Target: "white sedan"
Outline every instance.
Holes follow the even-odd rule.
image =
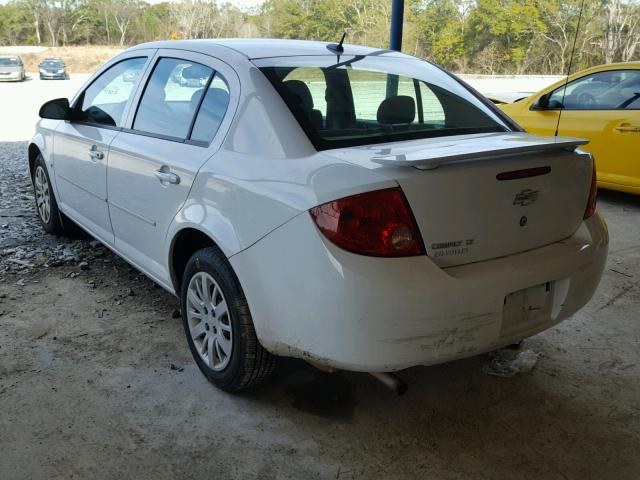
[[[499,348],[540,332],[576,313],[592,297],[601,277],[608,249],[607,228],[595,208],[595,180],[592,156],[578,148],[584,140],[528,135],[483,97],[455,77],[428,62],[396,52],[348,45],[262,39],[155,42],[132,47],[102,66],[71,101],[59,98],[43,105],[37,131],[29,146],[29,163],[39,215],[46,231],[58,235],[77,224],[170,292],[180,296],[186,338],[199,369],[217,386],[230,392],[254,384],[271,373],[275,356],[299,357],[320,366],[368,372],[391,372],[413,366],[439,363]]]

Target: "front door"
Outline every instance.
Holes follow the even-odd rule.
[[[594,155],[598,172],[599,184],[613,184],[640,187],[640,106],[640,70],[621,70],[617,69],[590,74],[569,83],[566,88],[562,86],[553,91],[549,98],[549,108],[563,107],[559,122],[558,135],[588,138],[590,143],[582,147]],[[552,110],[531,110],[527,120],[527,130],[539,134],[554,135],[560,109]]]
[[[229,99],[228,82],[210,57],[193,53],[180,52],[177,59],[174,52],[159,50],[155,64],[139,100],[137,109],[131,111],[129,120],[130,128],[123,130],[111,144],[108,177],[109,208],[117,249],[157,280],[170,284],[165,242],[170,224],[186,200],[198,170],[220,146],[214,139],[227,110]]]
[[[113,244],[113,234],[109,216],[107,201],[107,167],[109,146],[119,132],[128,102],[147,59],[146,57],[137,57],[123,60],[109,68],[96,78],[80,95],[74,104],[72,121],[63,121],[57,129],[54,144],[54,168],[62,210],[89,230],[96,236],[109,244]]]

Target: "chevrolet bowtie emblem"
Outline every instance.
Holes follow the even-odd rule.
[[[539,191],[530,189],[525,189],[518,193],[517,193],[513,201],[513,205],[527,206],[532,204],[538,199]]]

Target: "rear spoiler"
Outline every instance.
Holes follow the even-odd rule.
[[[458,137],[442,137],[425,141],[417,148],[397,149],[399,153],[372,157],[370,161],[387,166],[402,166],[413,167],[423,170],[435,169],[446,164],[459,163],[499,156],[563,149],[569,151],[574,151],[578,146],[587,144],[588,140],[569,137],[544,137],[521,132],[467,135]]]

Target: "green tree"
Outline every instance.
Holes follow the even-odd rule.
[[[469,19],[469,13],[471,5],[470,0],[429,0],[427,1],[414,2],[411,9],[411,19],[416,29],[417,43],[421,46],[422,52],[434,61],[448,68],[456,68],[463,71],[466,62],[466,46],[464,41]]]
[[[512,73],[520,73],[520,66],[529,52],[537,33],[546,29],[541,17],[537,1],[525,0],[477,0],[477,5],[470,14],[470,26],[466,40],[467,44],[473,46],[469,53],[474,57],[494,42],[498,49],[504,51],[504,63],[505,71]]]

